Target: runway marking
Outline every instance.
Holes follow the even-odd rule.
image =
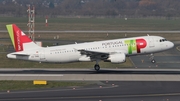
[[[137,67],[130,57],[129,58],[129,59],[135,68]]]
[[[179,70],[175,72],[175,74],[173,74],[173,72],[170,68],[169,70],[166,74],[171,73],[171,75],[165,75],[163,71],[162,70],[162,74],[160,73],[161,71],[160,71],[157,73],[156,74],[157,69],[153,70],[153,71],[149,69],[145,70],[146,71],[153,74],[146,74],[142,75],[143,71],[144,72],[143,70],[141,74],[141,72],[141,70],[137,69],[137,73],[140,73],[140,74],[125,74],[115,75],[101,74],[69,74],[59,77],[61,76],[50,76],[52,77],[46,76],[36,76],[38,77],[32,76],[34,77],[28,76],[14,76],[16,75],[8,76],[0,76],[0,80],[33,80],[37,79],[50,80],[58,81],[63,80],[77,80],[84,81],[101,80],[107,80],[111,81],[115,80],[120,81],[158,81],[180,81],[179,74],[177,74],[179,71]],[[131,72],[132,71],[128,72],[131,73]],[[168,70],[163,70],[166,71]],[[76,77],[74,76],[76,75]],[[154,71],[156,72],[153,72]],[[155,74],[157,75],[154,75]]]
[[[179,48],[180,46],[177,46],[176,48],[179,52],[180,50]]]
[[[155,62],[158,63],[164,63],[162,64],[169,63],[167,64],[171,63],[173,64],[176,63],[180,63],[180,62]]]
[[[26,76],[36,77],[41,76],[63,76],[65,75],[57,74],[0,74],[1,78],[3,76],[23,76],[21,77]]]

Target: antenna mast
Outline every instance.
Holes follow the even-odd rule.
[[[36,35],[34,35],[35,21],[35,8],[33,5],[32,10],[30,5],[29,4],[28,8],[27,13],[28,11],[28,18],[29,18],[27,26],[28,26],[29,37],[34,41],[35,41],[35,37],[34,36]]]

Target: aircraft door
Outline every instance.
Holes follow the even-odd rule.
[[[149,46],[150,48],[155,46],[154,41],[154,39],[150,37],[149,38]]]

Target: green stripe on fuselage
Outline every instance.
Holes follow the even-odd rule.
[[[13,44],[14,48],[15,48],[14,38],[13,29],[13,25],[11,23],[10,25],[6,25],[9,35]]]
[[[136,45],[136,40],[125,40],[125,44],[129,45],[128,46],[128,54],[132,54],[134,50],[135,52],[137,50]]]

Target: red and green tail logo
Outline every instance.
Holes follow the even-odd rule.
[[[32,41],[28,36],[27,36],[14,24],[9,24],[11,25],[6,25],[7,28],[12,42],[14,47],[17,52],[19,51],[23,51],[23,43],[33,42]]]

